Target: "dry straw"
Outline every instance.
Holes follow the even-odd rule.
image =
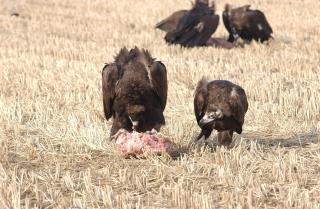
[[[275,32],[275,40],[268,45],[252,44],[245,47],[228,51],[214,48],[185,49],[165,44],[162,32],[154,30],[153,25],[174,11],[190,7],[189,1],[168,0],[154,1],[143,0],[139,1],[127,0],[88,1],[72,0],[43,1],[39,0],[17,1],[0,0],[0,190],[0,208],[176,208],[210,209],[215,208],[320,208],[320,152],[319,137],[320,123],[319,75],[320,31],[318,10],[320,3],[314,0],[294,1],[289,0],[247,1],[237,0],[229,3],[237,5],[249,4],[264,11]],[[144,160],[124,159],[117,154],[114,143],[108,140],[110,122],[105,121],[102,112],[101,83],[101,71],[105,62],[110,62],[121,47],[134,47],[135,45],[146,48],[167,66],[169,83],[168,103],[165,113],[167,124],[162,130],[165,135],[171,136],[184,154],[178,160],[167,157],[152,157]],[[193,112],[193,94],[196,83],[204,74],[213,79],[227,79],[242,86],[247,91],[249,107],[242,136],[236,135],[233,149],[229,150],[222,148],[207,149],[190,146],[190,142],[200,130],[196,124]],[[227,37],[226,32],[221,21],[215,37]],[[226,1],[217,1],[217,11],[220,15]],[[16,11],[20,16],[9,16]]]

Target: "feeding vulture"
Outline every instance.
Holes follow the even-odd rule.
[[[196,140],[197,141],[204,137],[205,141],[210,136],[213,129],[218,130],[218,140],[219,144],[227,146],[232,142],[232,137],[234,131],[241,135],[242,131],[242,127],[244,122],[245,113],[248,111],[248,104],[245,92],[241,87],[229,81],[223,80],[208,81],[208,80],[204,78],[198,82],[195,93],[194,104],[194,109],[197,122],[201,129],[201,133]]]
[[[104,113],[107,120],[113,117],[113,124],[111,130],[111,136],[117,133],[119,129],[124,129],[128,131],[146,132],[154,129],[159,131],[161,126],[165,124],[165,119],[163,113],[166,105],[167,97],[167,73],[165,65],[151,57],[150,53],[147,50],[135,48],[129,51],[125,48],[121,49],[117,56],[115,58],[115,62],[110,64],[106,64],[102,71],[102,83],[103,101]]]
[[[219,16],[214,14],[215,10],[215,5],[213,4],[210,8],[208,4],[208,0],[196,0],[196,1],[191,10],[187,11],[180,19],[175,29],[166,33],[165,39],[168,43],[175,44],[179,44],[186,47],[203,46],[205,45],[217,28],[219,20]]]
[[[264,14],[259,10],[251,10],[249,5],[247,5],[233,9],[231,7],[229,4],[227,4],[224,11],[222,16],[225,27],[229,33],[228,41],[233,42],[240,37],[246,41],[250,41],[254,40],[262,42],[269,40],[272,36],[273,31],[266,18]]]

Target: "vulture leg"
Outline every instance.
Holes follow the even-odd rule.
[[[235,40],[233,35],[231,34],[230,33],[227,41],[233,43]]]
[[[213,128],[211,127],[207,129],[202,129],[200,134],[199,135],[196,139],[195,141],[197,142],[198,141],[204,137],[205,140],[210,136],[213,130]]]
[[[218,141],[220,145],[225,146],[229,146],[231,144],[233,135],[233,131],[231,130],[225,130],[227,131],[222,131],[218,133]]]
[[[120,130],[120,126],[119,128],[116,121],[113,121],[110,134],[110,139],[112,139],[112,137]]]
[[[238,39],[239,37],[239,35],[237,31],[234,26],[231,25],[231,33],[229,37],[230,40],[231,38],[232,42]]]

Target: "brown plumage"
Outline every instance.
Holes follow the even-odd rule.
[[[228,81],[220,80],[209,81],[204,78],[198,82],[195,93],[194,104],[194,109],[197,122],[202,130],[196,141],[202,138],[206,139],[210,136],[213,129],[218,130],[218,140],[221,145],[229,145],[232,141],[233,132],[242,133],[242,128],[244,121],[245,114],[248,109],[248,104],[245,92],[241,87]]]
[[[233,9],[227,4],[224,11],[222,16],[225,27],[229,33],[228,41],[233,42],[240,37],[246,41],[250,41],[254,40],[262,42],[269,40],[272,36],[273,31],[266,18],[264,14],[259,10],[251,10],[249,5],[247,5]]]
[[[180,20],[187,12],[187,10],[180,10],[175,12],[168,17],[164,19],[158,23],[157,23],[155,27],[158,29],[162,30],[166,32],[169,32],[175,30]]]
[[[102,75],[103,104],[105,116],[107,120],[113,117],[113,123],[111,131],[111,137],[115,134],[122,128],[128,131],[132,131],[133,129],[139,132],[151,131],[153,129],[159,131],[161,126],[165,124],[165,119],[163,113],[166,105],[167,95],[167,75],[166,68],[160,61],[156,61],[151,56],[149,52],[144,49],[140,50],[137,47],[129,51],[125,48],[122,49],[116,57],[114,63],[108,64],[103,68]]]
[[[215,10],[215,5],[213,4],[210,8],[207,0],[197,0],[191,10],[185,13],[181,18],[175,30],[170,31],[166,34],[165,39],[168,43],[173,44],[179,44],[186,47],[202,46],[206,45],[207,42],[212,35],[216,31],[219,21],[219,16],[214,14]]]

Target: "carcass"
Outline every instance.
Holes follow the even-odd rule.
[[[116,139],[116,145],[118,150],[120,154],[126,157],[136,157],[141,158],[145,157],[149,155],[160,155],[166,153],[170,155],[174,154],[176,150],[175,144],[165,137],[154,130],[150,131],[152,132],[140,133],[135,131],[129,132],[124,129],[121,129],[112,137]]]

